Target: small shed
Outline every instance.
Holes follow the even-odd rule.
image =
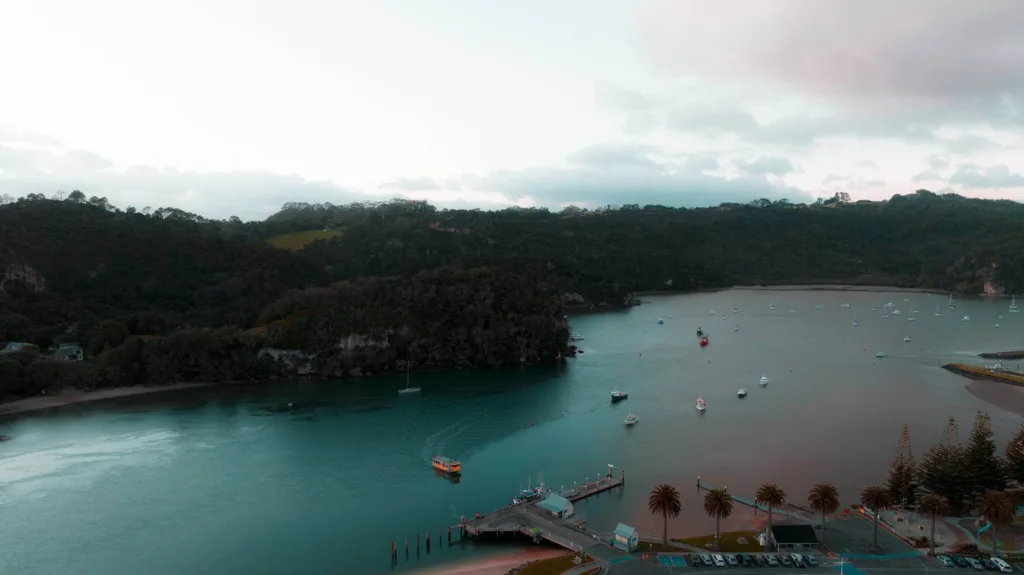
[[[550,512],[558,518],[567,518],[572,516],[574,512],[574,508],[572,503],[563,497],[556,494],[551,494],[537,505]]]
[[[612,544],[616,548],[629,553],[633,552],[637,549],[639,541],[638,533],[636,529],[625,524],[619,523],[615,529]]]

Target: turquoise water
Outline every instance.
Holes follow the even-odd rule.
[[[970,301],[948,311],[941,296],[866,293],[733,291],[657,298],[638,308],[573,318],[585,353],[565,366],[498,373],[416,374],[421,396],[398,398],[404,378],[346,382],[284,382],[256,387],[205,389],[77,405],[3,423],[0,431],[16,438],[0,447],[0,572],[29,575],[46,573],[159,574],[383,573],[391,570],[389,544],[431,531],[432,553],[399,560],[396,570],[434,566],[503,550],[500,544],[437,547],[438,530],[470,515],[507,504],[517,490],[542,479],[555,489],[606,471],[608,463],[625,469],[627,487],[580,505],[592,529],[609,530],[621,520],[647,533],[660,533],[660,520],[646,513],[646,494],[655,483],[674,482],[684,496],[684,514],[670,526],[674,534],[705,532],[714,525],[700,511],[695,478],[749,496],[761,481],[777,481],[801,504],[811,484],[825,480],[839,485],[844,502],[852,502],[863,485],[882,481],[903,423],[909,423],[918,454],[937,439],[948,415],[957,415],[965,438],[975,410],[988,410],[1001,441],[1020,425],[1021,390],[994,383],[972,383],[939,369],[939,364],[956,359],[985,364],[971,355],[980,351],[1017,348],[1024,335],[1024,317],[1006,314],[1006,301]],[[461,459],[464,479],[455,485],[435,475],[428,464],[434,452]],[[908,322],[905,315],[882,320],[867,309],[891,300],[906,312],[920,310],[919,321]],[[610,406],[608,393],[617,386],[631,393],[628,401]],[[710,334],[711,345],[700,350],[694,335],[699,324]],[[699,394],[708,401],[708,412],[699,416],[692,405]],[[629,410],[642,418],[632,429],[621,424]],[[767,389],[757,386],[762,373],[772,380]],[[739,387],[749,388],[748,398],[736,399]],[[887,351],[889,359],[875,360],[875,351]],[[737,510],[737,525],[751,517]],[[939,303],[946,317],[931,315]],[[861,326],[849,325],[855,312]]]

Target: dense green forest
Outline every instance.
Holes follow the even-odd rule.
[[[568,352],[566,314],[567,309],[628,305],[638,291],[707,289],[736,285],[828,282],[934,288],[958,292],[1017,291],[1024,285],[1024,206],[1013,202],[977,200],[922,191],[883,202],[851,202],[843,195],[808,206],[766,200],[698,209],[629,205],[590,211],[571,206],[565,209],[441,210],[420,201],[398,200],[374,204],[289,204],[265,221],[212,220],[174,208],[118,208],[77,191],[60,199],[35,194],[0,206],[0,341],[35,344],[0,356],[0,398],[7,399],[73,386],[89,389],[143,383],[248,380],[293,373],[357,375],[390,370],[501,367],[558,361]],[[83,345],[85,362],[55,361],[46,349],[70,341]]]

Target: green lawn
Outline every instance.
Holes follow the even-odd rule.
[[[721,552],[734,553],[744,552],[751,553],[763,552],[763,548],[758,542],[754,532],[750,531],[734,531],[721,533]],[[678,538],[673,540],[677,542],[693,546],[710,551],[715,551],[715,538],[714,534],[688,538]],[[746,538],[747,544],[741,544],[736,540],[741,537]],[[711,543],[711,547],[706,546]]]
[[[344,233],[339,229],[317,230],[309,230],[273,236],[267,239],[269,243],[280,249],[297,250],[317,240],[328,240]]]

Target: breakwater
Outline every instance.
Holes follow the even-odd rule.
[[[950,363],[942,366],[945,370],[967,377],[974,379],[984,379],[998,381],[1014,385],[1024,386],[1024,376],[1014,373],[993,370],[987,368],[957,363]]]
[[[980,357],[988,359],[1024,359],[1024,351],[1002,351],[1000,352],[985,352],[978,354]]]

